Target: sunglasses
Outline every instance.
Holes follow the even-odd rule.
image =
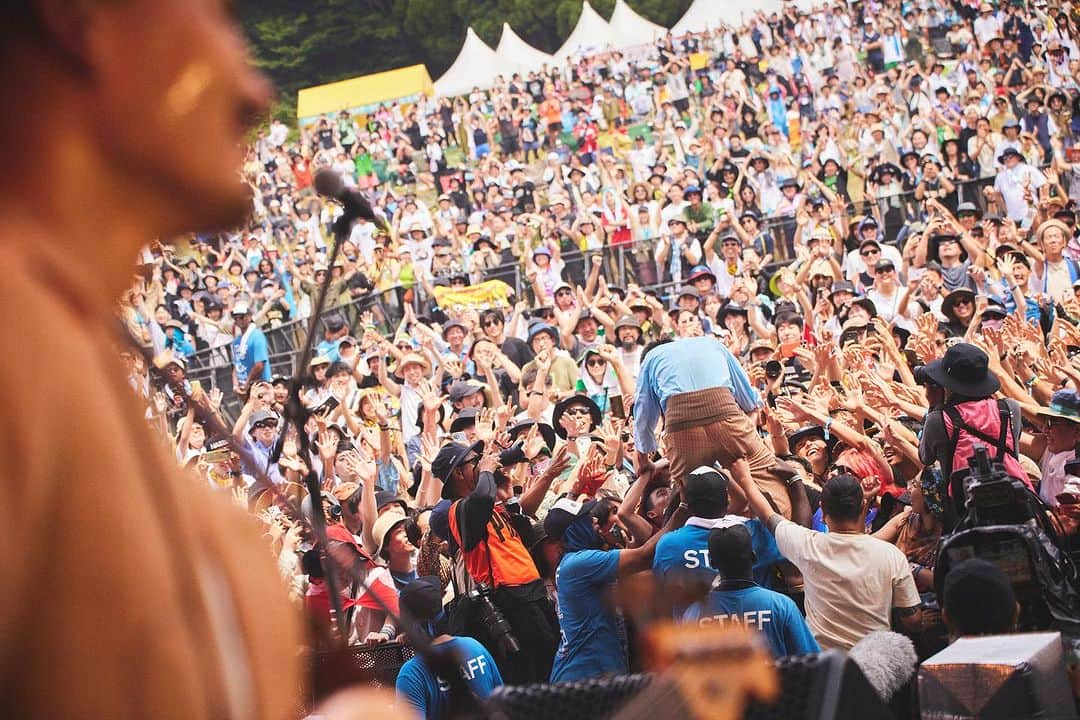
[[[895,272],[895,268],[886,268],[875,270],[876,274],[881,275],[887,274]]]
[[[566,410],[565,414],[569,416],[586,416],[590,415],[589,409],[582,407],[573,407]]]
[[[278,426],[276,421],[267,421],[265,422],[261,422],[254,425],[254,429],[274,429]]]
[[[562,290],[555,293],[556,297],[572,295],[572,292],[568,290]]]
[[[879,250],[870,249],[860,252],[861,257],[867,257],[880,254]]]
[[[586,363],[588,367],[593,367],[602,366],[606,364],[606,359],[593,357],[588,359]]]
[[[965,298],[961,299],[957,299],[955,303],[957,305],[971,305],[973,301],[969,299]]]

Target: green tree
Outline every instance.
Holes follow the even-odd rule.
[[[275,115],[294,120],[296,91],[303,87],[419,63],[425,64],[433,78],[438,78],[455,59],[470,25],[492,48],[498,44],[503,22],[507,22],[523,39],[549,54],[558,49],[576,24],[582,8],[579,0],[345,0],[239,0],[238,13],[251,45],[255,61],[275,82],[280,93]],[[692,0],[631,0],[630,6],[652,21],[669,28],[685,11]],[[602,16],[610,18],[616,0],[596,0],[592,4]]]

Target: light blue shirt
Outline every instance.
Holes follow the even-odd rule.
[[[677,340],[652,349],[642,361],[638,376],[634,415],[634,436],[636,449],[642,452],[656,451],[654,429],[669,400],[673,395],[713,388],[725,388],[731,391],[734,399],[743,410],[749,413],[760,407],[760,398],[740,364],[721,342],[712,337],[705,336]]]

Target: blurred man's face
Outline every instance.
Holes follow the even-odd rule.
[[[212,229],[241,223],[251,209],[249,190],[237,174],[244,160],[244,137],[251,123],[267,108],[272,92],[267,80],[248,65],[245,41],[223,0],[131,0],[124,2],[92,3],[85,41],[89,103],[98,111],[91,118],[97,138],[118,171],[145,193],[152,206],[156,201],[185,230]]]

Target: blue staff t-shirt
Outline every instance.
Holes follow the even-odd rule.
[[[556,572],[556,582],[558,590],[558,613],[561,641],[554,659],[550,682],[575,681],[608,674],[623,674],[628,672],[628,664],[622,643],[618,617],[610,608],[605,592],[617,577],[620,551],[583,550],[566,554],[561,561]]]
[[[706,582],[711,583],[718,573],[711,566],[708,547],[708,538],[712,529],[719,527],[729,527],[735,524],[745,524],[751,536],[752,546],[755,556],[753,572],[755,582],[764,587],[771,587],[773,578],[772,567],[785,559],[780,552],[772,535],[757,519],[748,519],[733,515],[727,515],[722,518],[714,519],[691,517],[683,527],[662,536],[658,542],[654,556],[653,571],[659,578],[666,579],[670,574],[684,572],[699,576]]]
[[[440,720],[448,715],[449,685],[437,677],[424,663],[420,657],[413,657],[402,666],[396,681],[396,692],[399,702],[407,703],[428,720]],[[503,680],[496,664],[489,652],[475,639],[468,637],[455,637],[436,646],[432,650],[454,652],[461,658],[460,672],[470,689],[482,700],[487,698],[495,688],[503,685]]]
[[[702,625],[718,624],[741,624],[755,628],[763,633],[775,658],[787,656],[821,652],[819,646],[795,603],[788,596],[754,585],[743,588],[711,591],[704,601],[692,605],[684,615],[684,620]]]
[[[256,328],[249,335],[244,354],[241,358],[240,351],[243,335],[239,335],[233,339],[232,346],[234,365],[238,383],[242,385],[247,382],[249,373],[260,360],[263,364],[260,380],[269,382],[272,378],[268,352],[268,347],[265,335],[260,329]]]

